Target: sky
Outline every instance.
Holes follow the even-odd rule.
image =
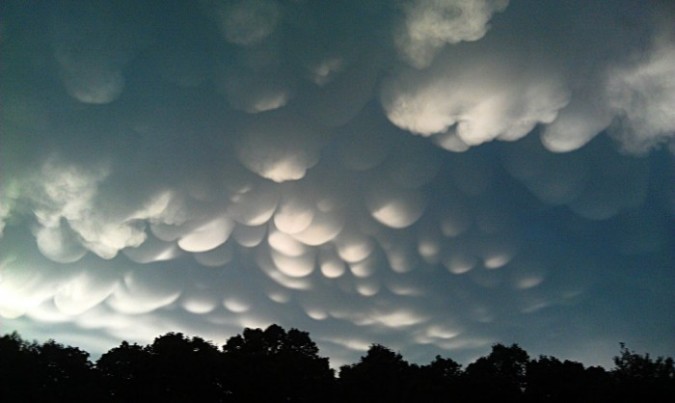
[[[0,3],[0,334],[18,331],[25,339],[53,340],[87,349],[94,357],[126,340],[144,344],[169,331],[201,336],[220,344],[244,329],[278,324],[307,331],[333,366],[356,362],[372,343],[385,344],[412,362],[427,363],[437,354],[465,363],[488,353],[492,343],[517,343],[534,356],[544,354],[610,368],[621,341],[636,352],[675,356],[675,25],[675,7],[671,1],[382,0],[8,1]]]

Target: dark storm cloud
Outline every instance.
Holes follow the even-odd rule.
[[[197,2],[5,2],[2,7],[2,115],[0,203],[0,311],[3,327],[25,329],[32,338],[64,333],[66,340],[147,340],[168,330],[181,330],[222,341],[245,326],[265,326],[273,322],[306,329],[337,362],[351,361],[372,342],[381,342],[424,360],[442,351],[467,360],[495,341],[517,341],[534,350],[604,363],[620,339],[657,352],[672,352],[672,321],[660,313],[673,303],[673,140],[675,133],[675,39],[669,23],[674,10],[664,2],[572,2],[427,0],[326,2],[255,0]]]

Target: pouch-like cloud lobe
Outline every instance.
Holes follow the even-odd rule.
[[[163,332],[178,330],[222,341],[245,327],[279,324],[306,329],[336,364],[354,361],[371,342],[384,343],[422,362],[440,353],[468,361],[496,342],[519,342],[531,351],[607,364],[619,340],[656,354],[672,354],[674,321],[666,315],[673,303],[675,191],[673,148],[675,136],[675,38],[670,24],[675,11],[666,1],[570,2],[429,0],[324,2],[261,0],[138,3],[99,1],[82,3],[6,1],[0,8],[2,100],[0,151],[0,331],[18,330],[28,337],[55,338],[101,352],[124,339],[145,342]]]

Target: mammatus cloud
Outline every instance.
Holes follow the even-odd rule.
[[[541,139],[547,147],[553,151],[568,151],[584,145],[599,133],[606,129],[620,142],[624,150],[633,153],[645,153],[656,145],[672,143],[673,134],[675,127],[675,118],[669,106],[675,101],[672,81],[675,50],[671,40],[665,40],[657,37],[642,59],[623,66],[610,66],[604,79],[604,87],[599,89],[597,93],[583,94],[591,99],[575,101],[561,112],[559,118],[546,128]]]
[[[503,11],[508,6],[508,0],[481,0],[477,1],[457,0],[448,1],[438,0],[414,0],[402,3],[404,15],[404,22],[396,33],[395,43],[399,51],[410,64],[417,68],[425,68],[429,66],[438,52],[447,44],[456,44],[463,41],[475,41],[481,39],[489,28],[488,22],[494,13]]]
[[[252,46],[258,44],[268,38],[275,30],[279,24],[282,14],[281,7],[278,2],[271,0],[248,0],[229,2],[216,0],[203,2],[207,5],[206,13],[215,12],[215,17],[218,27],[226,40],[231,43],[240,46]]]
[[[656,38],[647,59],[629,68],[617,71],[611,79],[608,91],[611,108],[616,110],[619,117],[618,127],[611,130],[621,142],[624,148],[630,152],[646,152],[657,144],[672,143],[672,138],[675,131],[675,115],[670,107],[675,101],[675,84],[673,80],[675,73],[675,46],[673,42],[673,36],[672,32],[661,38]]]
[[[32,337],[71,335],[60,340],[148,340],[164,331],[179,330],[222,341],[243,328],[279,324],[307,329],[336,362],[351,362],[373,342],[384,343],[422,361],[442,351],[468,361],[493,342],[514,340],[528,347],[590,362],[607,362],[618,340],[634,341],[659,354],[672,346],[671,323],[659,313],[672,305],[674,208],[673,171],[675,44],[666,16],[674,12],[660,1],[639,7],[632,2],[567,2],[557,5],[526,1],[288,2],[270,0],[210,1],[195,3],[59,2],[30,9],[19,1],[3,4],[2,117],[0,144],[0,312],[3,327],[23,329]],[[26,26],[50,26],[47,32],[27,31]],[[574,356],[579,351],[596,351],[596,355]]]
[[[133,16],[115,16],[114,7],[104,1],[95,0],[86,4],[69,4],[63,1],[56,4],[51,12],[49,28],[51,33],[54,59],[58,65],[58,74],[67,93],[82,103],[91,104],[107,104],[118,98],[124,89],[125,81],[123,70],[137,49],[144,46],[143,32],[135,22]]]
[[[588,41],[576,49],[566,49],[565,45],[554,51],[549,47],[561,38],[546,43],[546,37],[533,39],[529,27],[514,26],[507,34],[494,33],[479,41],[454,47],[439,48],[434,60],[424,64],[425,70],[405,69],[389,78],[382,91],[381,100],[391,122],[401,128],[423,136],[431,136],[437,144],[452,151],[463,151],[468,147],[497,139],[509,141],[516,140],[530,133],[538,125],[543,126],[542,141],[550,151],[565,152],[579,148],[608,128],[629,152],[644,152],[656,144],[673,142],[672,94],[672,29],[666,24],[657,23],[653,16],[641,21],[644,17],[632,16],[634,25],[652,23],[654,32],[642,40],[652,42],[649,46],[632,49],[616,48],[616,54],[606,55],[607,59],[598,58],[597,54],[603,44],[625,38],[627,43],[643,33],[611,18],[626,18],[633,8],[616,9],[616,16],[601,16],[613,30],[591,32],[595,37],[586,38],[575,32],[566,32],[569,41]],[[571,31],[579,24],[588,24],[596,9],[567,22]],[[427,6],[440,3],[453,8],[453,2],[426,2]],[[549,21],[550,16],[543,16],[555,28],[561,21]],[[518,24],[521,20],[511,21],[507,14],[501,20]],[[474,7],[485,8],[482,2],[470,2]],[[601,53],[611,52],[613,46],[605,46]],[[440,19],[440,13],[428,13]]]
[[[569,102],[568,90],[560,83],[554,72],[551,77],[540,77],[542,66],[532,66],[534,62],[523,64],[519,61],[511,66],[505,58],[511,55],[496,55],[492,51],[485,55],[482,51],[480,55],[465,54],[451,55],[445,60],[439,57],[436,64],[423,72],[408,71],[393,79],[383,90],[382,101],[388,117],[397,126],[423,136],[439,136],[439,144],[452,151],[462,151],[467,148],[497,139],[510,141],[517,140],[531,132],[537,124],[546,124],[555,121],[559,110]]]

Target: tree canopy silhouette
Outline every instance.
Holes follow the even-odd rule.
[[[223,347],[223,370],[227,376],[224,382],[229,395],[233,401],[291,401],[298,402],[321,401],[330,393],[334,379],[334,374],[330,368],[328,359],[319,356],[319,349],[306,332],[295,329],[291,329],[287,332],[278,325],[272,325],[265,329],[245,329],[242,335],[231,337]]]
[[[475,391],[474,400],[487,401],[493,401],[500,398],[509,401],[519,400],[526,384],[526,369],[529,358],[528,353],[516,344],[507,347],[501,344],[495,344],[488,356],[480,358],[466,368],[465,376],[470,388]]]
[[[340,387],[344,401],[364,402],[387,401],[392,402],[409,401],[413,398],[412,393],[412,372],[411,365],[399,354],[382,345],[373,344],[358,363],[341,367],[340,372]]]
[[[30,401],[57,402],[95,399],[100,390],[96,385],[95,373],[88,353],[75,347],[64,346],[50,339],[41,345],[24,341],[16,332],[0,338],[0,401]]]
[[[617,394],[628,400],[639,401],[658,401],[663,396],[675,397],[675,367],[673,358],[660,357],[653,359],[648,353],[641,355],[627,348],[624,343],[620,343],[620,354],[614,358],[615,367],[613,373]]]
[[[96,363],[96,367],[100,375],[100,379],[101,385],[104,390],[105,397],[111,401],[130,402],[137,398],[145,397],[149,395],[146,385],[148,385],[150,376],[150,354],[148,350],[136,344],[129,344],[124,340],[119,347],[113,348],[101,356]]]
[[[320,356],[318,347],[307,332],[272,325],[265,329],[244,329],[241,334],[230,337],[222,348],[199,337],[188,337],[178,332],[159,336],[146,346],[124,342],[105,353],[93,364],[85,351],[50,340],[41,344],[24,340],[16,333],[0,336],[0,402],[67,402],[78,401],[123,402],[159,401],[176,402],[194,401],[207,402],[324,402],[337,401],[366,402],[441,402],[512,401],[516,402],[627,401],[675,402],[675,368],[673,359],[639,354],[620,344],[619,354],[614,359],[615,367],[608,371],[600,367],[585,367],[580,363],[543,355],[533,360],[517,343],[510,346],[495,344],[489,354],[474,361],[463,370],[461,365],[451,359],[438,356],[427,365],[411,364],[399,353],[379,344],[373,344],[357,363],[341,366],[337,379],[327,358]]]
[[[596,367],[586,368],[580,363],[567,360],[563,362],[554,357],[541,356],[537,359],[532,360],[527,364],[526,375],[526,388],[525,393],[526,401],[535,402],[545,401],[550,402],[596,401],[605,400],[610,389],[610,377],[604,369]]]

